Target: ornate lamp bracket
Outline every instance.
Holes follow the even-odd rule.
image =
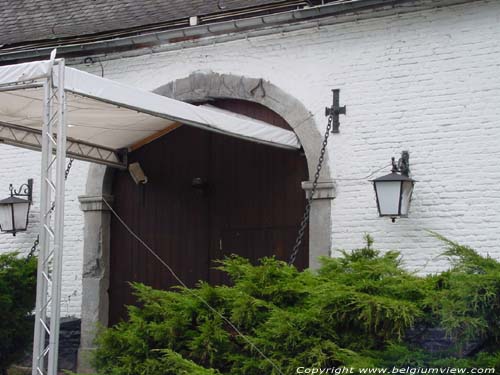
[[[34,179],[28,179],[27,183],[23,184],[17,189],[16,190],[11,183],[9,186],[9,190],[12,198],[13,196],[20,197],[27,197],[27,199],[30,203],[32,202],[33,180]]]

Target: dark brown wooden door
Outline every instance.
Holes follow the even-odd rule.
[[[136,186],[127,172],[117,172],[113,188],[115,209],[124,219],[176,272],[187,285],[193,286],[200,280],[223,284],[228,281],[221,272],[213,270],[213,261],[234,253],[248,258],[255,262],[261,257],[273,255],[286,261],[292,248],[305,205],[305,197],[300,185],[307,177],[306,160],[300,153],[257,144],[187,126],[183,126],[131,154],[131,161],[139,161],[149,180],[146,185]],[[125,317],[124,305],[136,303],[128,282],[137,281],[158,288],[166,289],[178,284],[166,269],[135,240],[124,229],[113,217],[111,224],[110,297],[110,325]],[[273,112],[257,104],[233,100],[226,100],[215,103],[219,107],[228,109],[283,127],[288,127],[284,120]],[[308,267],[307,237],[296,264],[301,269]]]

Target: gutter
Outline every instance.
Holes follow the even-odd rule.
[[[140,35],[123,37],[82,43],[36,48],[21,51],[5,52],[0,52],[0,64],[8,62],[20,62],[36,60],[40,58],[46,58],[53,48],[58,48],[58,57],[74,57],[109,52],[118,52],[151,47],[163,44],[171,44],[191,40],[197,40],[205,37],[253,30],[325,17],[351,13],[376,7],[390,6],[408,0],[348,0],[341,2],[337,2],[314,7],[300,9],[284,12],[241,19],[205,24],[177,29],[145,33]]]

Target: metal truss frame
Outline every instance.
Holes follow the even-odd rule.
[[[127,165],[127,150],[121,151],[92,144],[70,138],[67,138],[66,148],[67,156],[74,159],[97,163],[106,165],[122,169],[126,169]],[[43,131],[3,122],[0,121],[0,143],[3,143],[37,151],[41,151],[43,140]]]
[[[48,76],[43,82],[44,98],[43,127],[41,137],[42,164],[41,173],[40,248],[38,260],[37,290],[33,352],[32,375],[57,375],[59,335],[62,263],[64,232],[64,208],[66,141],[66,100],[64,86],[64,80],[65,64],[64,60],[54,60]]]
[[[55,59],[56,49],[51,55],[48,73],[28,81],[19,81],[0,85],[0,91],[10,91],[34,88],[43,89],[43,123],[40,130],[29,127],[0,122],[0,142],[41,152],[41,180],[39,246],[34,336],[33,345],[32,375],[57,375],[58,368],[62,275],[64,240],[65,165],[66,157],[112,166],[122,169],[127,168],[127,150],[116,150],[73,139],[67,138],[65,76],[65,59]]]

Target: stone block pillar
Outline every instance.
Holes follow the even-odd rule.
[[[106,195],[91,196],[87,195],[78,197],[84,214],[85,228],[82,284],[81,341],[78,353],[78,373],[94,373],[89,362],[90,356],[94,347],[94,341],[99,325],[107,326],[108,322],[109,302],[108,292],[109,284],[110,222],[110,212],[103,199],[111,204],[113,197]]]
[[[329,256],[332,248],[331,232],[332,222],[332,216],[331,212],[332,206],[332,202],[336,195],[335,185],[333,181],[319,180],[313,199],[310,215],[309,224],[309,267],[316,270],[319,266],[318,256]],[[309,199],[312,188],[312,181],[303,181],[302,187],[306,194],[306,198]]]

